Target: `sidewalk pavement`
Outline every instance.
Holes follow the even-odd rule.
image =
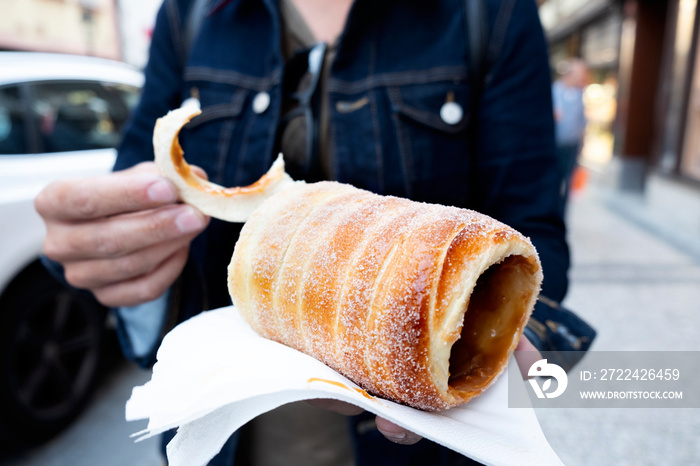
[[[626,351],[699,351],[700,345],[700,236],[677,231],[657,213],[646,213],[643,204],[633,196],[615,193],[593,182],[572,197],[567,215],[572,261],[569,292],[563,305],[578,313],[598,330],[598,336],[591,350]],[[565,409],[541,409],[537,411],[543,430],[554,449],[568,466],[585,465],[677,465],[700,464],[700,409],[593,409],[569,408]]]
[[[124,416],[125,404],[134,386],[142,385],[150,379],[151,372],[137,368],[134,364],[123,361],[101,382],[90,406],[76,421],[56,437],[44,444],[7,459],[0,458],[0,466],[166,466],[159,451],[160,438],[152,438],[136,444],[130,435],[146,427],[146,421],[126,422]]]

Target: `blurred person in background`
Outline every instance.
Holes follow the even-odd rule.
[[[590,75],[588,67],[582,59],[572,59],[562,64],[561,77],[552,84],[552,95],[554,114],[556,125],[556,148],[559,167],[562,179],[561,190],[561,211],[565,211],[571,185],[571,180],[583,143],[584,134],[587,121],[585,115],[583,97],[584,88],[590,83]]]
[[[560,178],[556,165],[547,46],[533,0],[484,0],[483,24],[490,35],[484,49],[486,71],[482,75],[471,68],[466,1],[398,2],[295,0],[218,0],[209,5],[198,35],[190,37],[191,0],[166,0],[156,20],[142,99],[126,132],[113,175],[52,184],[35,201],[47,225],[45,252],[71,285],[92,291],[101,302],[115,309],[125,354],[146,367],[152,364],[162,335],[174,325],[204,310],[230,305],[225,276],[240,225],[209,219],[192,207],[178,203],[173,185],[159,176],[153,162],[152,136],[155,120],[188,99],[198,100],[204,112],[182,131],[180,141],[189,162],[202,167],[212,181],[225,186],[248,185],[267,171],[278,151],[283,151],[290,175],[309,182],[330,178],[382,194],[475,209],[504,222],[532,238],[545,269],[544,295],[561,302],[566,291],[569,260],[563,220],[557,202]],[[233,437],[211,464],[242,464],[423,465],[474,464],[471,460],[411,433],[366,413],[348,418],[301,402],[264,415]],[[343,414],[355,414],[358,410],[349,405],[332,407]]]

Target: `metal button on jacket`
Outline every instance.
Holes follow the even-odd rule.
[[[445,102],[442,106],[440,110],[440,116],[443,121],[448,124],[453,125],[458,123],[462,120],[463,114],[462,107],[458,103],[454,102]]]
[[[256,94],[253,100],[252,105],[253,110],[256,114],[260,114],[266,111],[270,104],[270,97],[269,93],[263,91]]]

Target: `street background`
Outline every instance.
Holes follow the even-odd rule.
[[[700,259],[697,254],[700,240],[691,241],[674,232],[673,225],[644,212],[637,199],[618,195],[595,179],[583,191],[574,194],[568,216],[569,237],[572,256],[569,291],[564,305],[577,312],[594,326],[599,332],[591,350],[612,351],[697,351],[700,334]],[[691,465],[700,462],[700,409],[539,409],[537,414],[544,432],[554,449],[566,465]]]

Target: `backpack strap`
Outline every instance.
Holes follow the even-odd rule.
[[[469,42],[469,49],[471,69],[472,73],[477,79],[474,79],[475,88],[480,91],[483,87],[483,83],[486,75],[486,59],[488,40],[487,20],[488,20],[483,0],[466,0],[466,9],[465,7],[467,31]],[[479,98],[474,100],[478,104]]]
[[[205,18],[211,9],[214,0],[192,0],[187,13],[184,24],[183,51],[183,57],[187,57],[192,46],[201,28],[201,26]]]
[[[483,0],[465,0],[465,7],[466,25],[469,49],[469,60],[470,74],[472,75],[470,93],[468,135],[470,165],[469,178],[470,202],[474,203],[473,208],[479,208],[480,196],[478,186],[478,156],[479,152],[478,141],[478,119],[481,97],[487,71],[488,23],[487,15]]]

